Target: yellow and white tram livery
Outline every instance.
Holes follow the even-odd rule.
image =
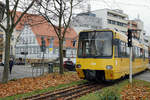
[[[114,80],[118,79],[127,75],[129,75],[129,57],[130,53],[129,48],[127,44],[127,36],[118,32],[111,30],[107,29],[103,29],[101,30],[95,30],[81,31],[79,34],[78,46],[76,64],[76,70],[80,78],[90,80],[96,79],[101,80]],[[136,40],[133,39],[132,41],[133,47],[133,53],[132,60],[133,74],[143,71],[148,67],[148,47],[147,47]]]

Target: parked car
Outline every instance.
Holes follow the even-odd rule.
[[[64,64],[64,68],[68,69],[70,71],[75,71],[75,64],[72,62],[74,61],[72,61],[69,59],[65,61],[64,62],[63,66]]]

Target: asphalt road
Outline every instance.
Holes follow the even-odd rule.
[[[39,68],[34,68],[34,69],[29,65],[24,66],[26,65],[15,65],[14,67],[13,65],[12,72],[9,77],[9,80],[13,79],[17,79],[27,77],[36,77],[41,75],[42,74],[42,70]],[[2,81],[3,70],[3,66],[0,66],[0,81]],[[46,68],[45,67],[44,72],[47,72],[49,70]]]
[[[144,80],[150,82],[150,70],[149,70],[147,71],[146,71],[135,76],[136,79]]]

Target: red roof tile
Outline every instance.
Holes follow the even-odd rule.
[[[41,44],[41,36],[44,36],[45,37],[46,45],[47,46],[51,45],[49,43],[50,37],[54,37],[54,46],[56,47],[60,46],[59,45],[58,39],[53,27],[45,20],[44,19],[42,16],[37,15],[25,14],[25,15],[16,27],[16,30],[22,30],[24,26],[25,23],[30,25],[33,32],[34,33],[39,44],[40,46]],[[71,41],[78,36],[77,35],[77,34],[73,28],[68,28],[65,36],[66,43],[65,47],[72,47],[72,43]],[[17,12],[17,16],[20,16],[21,14],[21,12]]]

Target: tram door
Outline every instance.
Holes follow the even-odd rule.
[[[144,49],[140,48],[140,52],[141,62],[142,67],[144,67],[145,58]]]

